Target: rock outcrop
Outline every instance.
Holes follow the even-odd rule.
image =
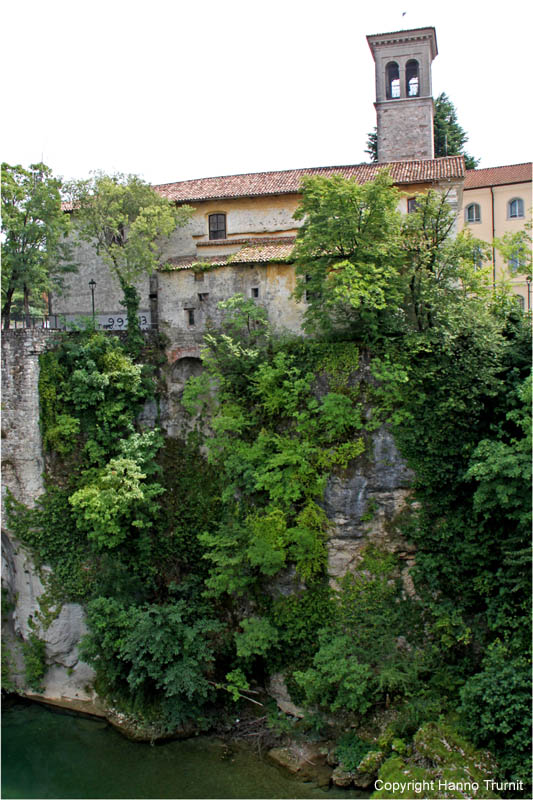
[[[78,604],[66,604],[52,614],[53,619],[46,624],[41,614],[40,601],[45,591],[44,585],[47,568],[37,569],[29,553],[5,528],[2,533],[2,585],[5,603],[2,618],[2,639],[9,653],[9,681],[22,694],[63,706],[102,715],[102,709],[91,686],[94,675],[92,668],[79,659],[78,644],[86,629],[83,610]],[[58,332],[44,329],[5,330],[2,339],[2,393],[3,403],[2,426],[2,492],[10,491],[16,500],[32,508],[43,489],[44,462],[39,421],[39,354],[49,346]],[[33,632],[45,643],[46,674],[43,679],[43,691],[37,695],[26,683],[22,646]]]

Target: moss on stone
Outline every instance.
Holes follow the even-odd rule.
[[[477,750],[457,733],[450,724],[430,722],[422,726],[414,737],[412,754],[408,757],[393,754],[381,767],[378,774],[378,789],[371,798],[410,798],[417,796],[428,798],[498,798],[499,795],[489,790],[485,782],[497,779],[496,766],[489,753]],[[417,793],[416,784],[420,784],[424,787]]]

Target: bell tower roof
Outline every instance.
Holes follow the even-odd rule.
[[[430,48],[432,61],[438,54],[436,31],[433,26],[421,28],[369,35],[366,38],[375,61],[375,56],[376,48],[381,47],[394,47],[397,45],[404,45],[407,43],[414,43],[418,41],[428,41]]]

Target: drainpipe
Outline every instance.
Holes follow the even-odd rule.
[[[494,242],[495,234],[495,229],[494,206],[494,193],[492,185],[490,188],[491,193],[491,197],[492,231],[492,239]],[[493,243],[492,246],[492,250],[493,272],[493,289],[495,289],[496,279],[496,253],[495,248]]]

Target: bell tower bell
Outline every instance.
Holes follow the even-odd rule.
[[[366,36],[375,64],[378,162],[434,158],[433,121],[434,111],[431,82],[431,64],[438,52],[435,27],[424,28]]]

